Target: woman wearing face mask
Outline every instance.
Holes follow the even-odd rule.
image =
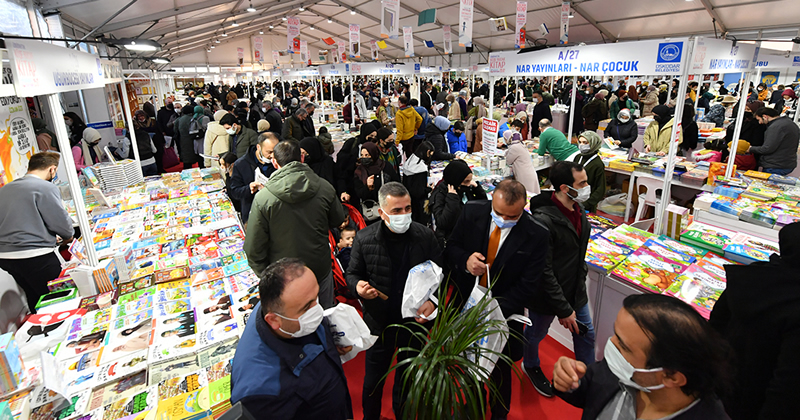
[[[782,93],[781,99],[776,102],[774,109],[778,110],[780,113],[784,114],[790,118],[793,118],[796,111],[796,107],[797,97],[795,93],[792,89],[785,89]]]
[[[334,161],[324,150],[322,145],[316,137],[307,137],[300,141],[301,154],[303,157],[303,163],[307,164],[318,176],[327,181],[334,187],[334,177],[333,173]]]
[[[555,363],[553,386],[557,396],[574,406],[583,409],[582,419],[659,419],[682,420],[729,420],[719,396],[728,394],[733,382],[730,347],[692,307],[678,299],[661,295],[645,294],[627,296],[614,323],[614,335],[605,343],[604,360],[588,365],[567,357],[562,357]]]
[[[429,171],[434,152],[434,146],[429,142],[423,141],[405,163],[402,168],[403,179],[402,183],[408,190],[411,198],[412,210],[412,220],[427,226],[430,222],[430,215],[425,209],[425,202],[431,189],[427,185],[428,181]],[[381,134],[377,135],[380,139]]]
[[[515,179],[524,185],[526,189],[529,193],[540,194],[540,187],[538,177],[529,151],[522,141],[523,137],[520,132],[512,131],[507,131],[504,135],[505,141],[508,147],[505,153],[506,164],[511,167]]]
[[[393,118],[390,117],[390,102],[389,97],[382,97],[378,108],[376,114],[378,119],[381,123],[383,127],[388,128],[392,128],[393,122]]]
[[[362,203],[368,199],[378,203],[378,192],[381,186],[389,182],[401,182],[400,178],[393,168],[380,159],[380,152],[377,145],[372,142],[366,142],[362,146],[358,163],[354,173],[354,185],[356,192]]]
[[[434,220],[435,232],[439,244],[443,248],[461,214],[464,204],[469,201],[487,199],[485,191],[473,179],[473,174],[467,163],[462,160],[452,160],[445,168],[443,172],[443,179],[433,190],[430,196],[429,207]]]
[[[602,200],[605,194],[606,188],[605,167],[598,153],[603,141],[596,132],[586,131],[580,135],[578,145],[580,153],[575,157],[573,161],[583,166],[587,174],[588,182],[591,187],[591,193],[587,200],[583,203],[584,207],[587,211],[594,212],[598,203]]]
[[[233,173],[233,166],[237,159],[237,157],[234,153],[226,152],[220,158],[218,162],[219,167],[222,169],[226,187],[225,186],[224,192],[229,195],[229,191],[231,191],[230,183]],[[241,201],[237,200],[231,199],[232,204],[237,212],[241,212]]]
[[[101,136],[97,130],[88,127],[83,130],[82,139],[80,143],[81,153],[80,159],[85,167],[98,163],[102,160],[103,152],[99,147],[99,143],[101,140]],[[75,158],[74,146],[73,148],[73,155]],[[75,159],[77,167],[78,159]]]
[[[163,135],[159,129],[156,120],[149,117],[143,110],[137,110],[134,114],[134,125],[135,129],[147,133],[154,146],[156,147],[156,151],[154,155],[157,173],[164,173],[163,163],[163,159],[166,142]],[[138,136],[136,140],[142,140]]]
[[[76,113],[72,112],[67,112],[63,114],[65,124],[66,124],[70,134],[70,139],[71,143],[76,143],[82,140],[83,132],[87,127],[81,118]]]
[[[764,102],[768,100],[770,95],[766,84],[762,82],[758,84],[757,88],[758,96],[758,100]]]
[[[662,105],[658,105],[654,110],[654,121],[646,128],[644,137],[645,151],[658,154],[662,156],[669,152],[670,142],[674,120],[671,115],[671,111],[669,107]],[[683,140],[683,134],[679,132],[679,145]]]
[[[633,119],[629,110],[625,109],[619,112],[616,119],[612,120],[604,131],[604,137],[614,139],[614,143],[619,146],[625,148],[630,148],[638,137],[638,127]]]
[[[692,151],[697,148],[699,136],[699,129],[697,124],[695,121],[696,114],[693,105],[686,104],[684,106],[681,124],[682,124],[681,132],[683,137],[683,141],[680,145],[680,150],[684,156],[692,156]]]

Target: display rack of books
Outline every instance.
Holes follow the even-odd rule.
[[[152,80],[148,78],[132,78],[126,80],[126,86],[128,86],[129,98],[132,92],[136,96],[137,106],[130,108],[133,110],[140,109],[139,105],[141,105],[152,97],[157,96],[157,92]]]
[[[83,169],[83,172],[91,184],[104,190],[110,190],[122,188],[143,182],[143,177],[137,161],[129,159],[124,160],[112,163],[108,162],[102,162]]]
[[[192,169],[124,187],[120,193],[107,197],[111,207],[91,217],[92,237],[101,263],[98,267],[86,267],[81,261],[81,242],[73,243],[74,258],[65,266],[61,277],[47,284],[53,295],[63,295],[78,288],[80,297],[72,299],[53,299],[39,309],[39,314],[30,316],[16,333],[0,337],[0,365],[4,374],[0,404],[7,404],[14,418],[47,419],[212,419],[222,414],[230,405],[230,374],[237,343],[254,305],[258,302],[258,277],[250,269],[243,249],[244,233],[231,203],[222,191],[224,183],[217,169]]]

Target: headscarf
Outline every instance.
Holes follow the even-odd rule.
[[[703,93],[702,97],[707,99],[710,100],[711,100],[715,98],[715,95],[712,93],[708,91],[707,91]]]
[[[492,119],[497,120],[495,121],[500,121],[502,118],[502,113],[499,111],[494,111],[492,115]]]
[[[670,108],[665,105],[659,105],[653,108],[654,118],[658,124],[659,132],[663,126],[670,120]]]
[[[101,139],[101,136],[96,129],[87,127],[83,131],[81,146],[85,165],[90,166],[100,161],[100,156],[102,156],[102,152],[98,146]]]
[[[634,85],[630,85],[628,91],[627,90],[628,96],[628,98],[636,102],[640,99],[639,98],[636,87]]]
[[[597,94],[597,95],[595,96],[600,95],[600,99],[605,99],[605,98],[608,94],[609,93],[607,89],[600,89]]]
[[[432,155],[428,157],[428,152],[435,151],[434,145],[428,141],[422,141],[414,152],[414,156],[415,154],[419,159],[423,161],[429,166],[433,158]]]
[[[367,141],[366,137],[376,131],[377,131],[374,125],[366,123],[360,127],[360,133],[357,138],[357,141],[353,142],[350,152],[357,155],[359,151],[359,146],[365,144]],[[360,158],[356,155],[356,159]]]
[[[380,157],[380,152],[378,146],[373,142],[365,142],[362,147],[367,150],[372,160],[371,165],[365,167],[359,161],[359,163],[355,170],[355,177],[360,179],[362,183],[366,184],[368,178],[373,175],[377,175],[381,173],[385,166],[385,162]]]
[[[623,116],[628,118],[628,122],[629,120],[630,122],[631,116],[630,110],[626,109],[623,109],[618,113],[617,118],[620,123],[625,123],[627,122],[621,120]]]
[[[797,99],[797,97],[793,89],[786,89],[782,92],[782,96],[785,95],[789,96],[792,99]]]
[[[470,173],[473,173],[465,161],[458,159],[454,159],[444,168],[443,175],[443,181],[457,189]]]
[[[524,111],[519,111],[515,116],[515,120],[518,120],[526,122],[527,120],[527,113]]]
[[[153,120],[142,110],[137,110],[134,114],[134,128],[138,130],[144,130],[150,127],[154,124]],[[140,121],[139,118],[140,116],[144,116],[145,118],[144,122]]]
[[[306,156],[303,163],[305,163],[314,169],[314,166],[322,161],[325,154],[321,144],[317,138],[313,137],[306,137],[299,142],[299,147],[306,151]]]
[[[204,115],[204,111],[205,111],[203,107],[199,105],[198,105],[194,107],[193,111],[194,111],[193,115],[193,119],[199,119],[203,117]]]
[[[657,89],[655,85],[651,85],[647,87],[647,92],[651,92],[657,90]]]
[[[581,156],[577,163],[584,164],[593,156],[598,152],[602,144],[602,139],[596,132],[592,131],[585,131],[579,135],[587,140],[588,140],[590,148],[588,152],[585,153],[581,152]]]
[[[450,128],[450,122],[446,117],[440,116],[436,116],[433,123],[440,131],[445,132]]]
[[[759,109],[763,107],[764,107],[764,103],[760,101],[754,101],[747,103],[746,106],[752,113],[754,113]]]
[[[260,133],[269,130],[270,126],[269,122],[266,120],[262,119],[257,122],[257,131]]]
[[[224,110],[219,110],[213,114],[214,118],[214,121],[218,122],[221,120],[224,115],[228,114],[228,112]]]
[[[57,147],[57,142],[56,135],[51,131],[47,127],[46,123],[43,119],[39,118],[32,118],[31,120],[34,132],[37,136],[43,133],[48,134],[51,138],[51,147]]]
[[[668,89],[668,85],[664,84],[663,84],[659,86],[659,91],[662,92],[666,92]]]
[[[504,140],[506,144],[507,145],[511,146],[510,145],[523,142],[522,141],[522,134],[513,130],[506,130],[503,134]]]
[[[748,141],[741,139],[740,139],[737,145],[736,153],[742,155],[746,154],[751,145]],[[729,149],[732,147],[733,143],[732,141],[727,143],[727,145]]]

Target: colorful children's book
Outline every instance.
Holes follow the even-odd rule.
[[[669,236],[661,235],[653,239],[672,249],[693,257],[698,258],[702,257],[707,251],[701,248],[677,241]]]
[[[693,264],[697,259],[693,256],[688,255],[666,246],[659,242],[653,239],[649,239],[643,246],[647,248],[653,252],[666,258],[686,264]]]
[[[709,319],[710,313],[719,297],[726,287],[725,279],[717,276],[703,269],[696,265],[692,265],[676,278],[675,282],[667,289],[666,294],[676,297],[690,304],[702,315]]]
[[[191,373],[171,378],[165,379],[158,384],[159,399],[163,400],[188,392],[194,392],[209,385],[209,382],[206,369],[201,369]]]
[[[610,241],[618,245],[624,246],[630,249],[635,250],[639,248],[643,245],[645,241],[634,238],[626,235],[616,230],[609,230],[604,232],[601,236]]]
[[[192,305],[190,299],[181,299],[167,302],[156,305],[154,309],[154,313],[157,318],[167,317],[175,315],[192,309]]]
[[[735,232],[698,222],[692,222],[687,228],[687,230],[681,234],[681,241],[713,252],[722,253],[725,245],[733,243],[733,238],[736,234]]]
[[[771,254],[758,249],[752,248],[746,245],[736,244],[730,244],[725,247],[725,257],[742,264],[750,264],[754,262],[768,262]]]
[[[191,420],[209,418],[213,418],[208,396],[209,392],[203,392],[204,388],[193,391],[169,397],[170,398],[162,398],[158,405],[156,418],[160,420]]]
[[[173,281],[179,280],[190,277],[190,271],[188,267],[184,266],[155,272],[155,283],[158,284]]]
[[[632,283],[642,286],[658,293],[662,292],[670,286],[674,280],[688,265],[671,260],[654,253],[646,248],[640,248],[629,256],[613,270],[613,274]]]
[[[633,251],[631,249],[621,245],[619,245],[604,238],[596,236],[590,239],[586,253],[586,260],[587,264],[591,265],[606,273],[612,270],[629,255]]]
[[[156,409],[158,402],[158,396],[157,387],[148,387],[132,395],[121,398],[109,404],[104,407],[104,420],[112,420],[123,419],[129,416],[135,415]]]

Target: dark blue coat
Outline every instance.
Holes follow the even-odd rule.
[[[268,177],[277,170],[269,163],[263,166],[255,156],[256,150],[256,146],[251,146],[246,155],[238,159],[234,164],[229,186],[229,195],[231,199],[240,203],[242,222],[246,223],[248,219],[250,211],[255,194],[251,194],[249,184],[255,181],[255,169],[260,168],[262,173]]]

